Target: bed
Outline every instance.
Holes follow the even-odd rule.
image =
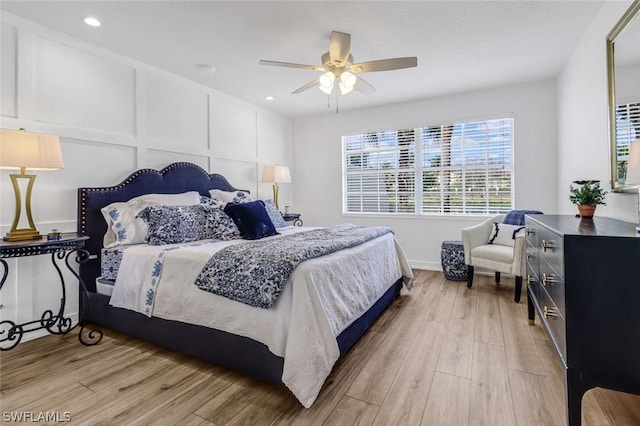
[[[271,310],[257,308],[202,291],[193,285],[193,272],[182,270],[177,266],[162,272],[163,283],[158,289],[153,314],[137,311],[123,303],[112,302],[112,281],[104,280],[101,275],[111,273],[113,279],[118,272],[102,270],[103,237],[108,228],[100,209],[116,202],[124,202],[145,194],[179,194],[194,190],[206,198],[210,190],[237,191],[222,175],[208,173],[197,165],[183,162],[172,164],[161,170],[145,169],[136,171],[118,185],[98,188],[78,188],[78,233],[90,237],[85,246],[89,255],[79,268],[79,275],[86,290],[81,298],[81,322],[90,322],[272,383],[284,383],[306,408],[312,404],[336,360],[347,352],[399,294],[402,286],[411,287],[411,270],[393,234],[385,234],[352,248],[300,263],[285,286],[278,302]],[[165,249],[143,245],[127,248],[128,264],[120,251],[104,251],[104,255],[130,266],[160,253],[167,253],[165,264],[172,265],[169,256],[179,257],[206,256],[199,252],[219,244],[215,240],[202,244],[183,244],[170,252]],[[121,273],[114,288],[136,285],[135,273]],[[364,285],[373,288],[366,297],[355,302]],[[302,231],[291,227],[271,239]],[[358,309],[344,310],[341,306],[347,302],[358,305]],[[367,260],[374,255],[384,257],[384,262]],[[239,321],[233,315],[241,317],[244,325],[235,326]],[[361,276],[352,272],[359,269]]]

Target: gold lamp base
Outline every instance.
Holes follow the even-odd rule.
[[[18,241],[38,239],[42,237],[36,228],[33,221],[31,210],[31,195],[36,175],[26,175],[23,167],[20,174],[10,174],[10,178],[14,189],[15,197],[15,206],[14,219],[10,230],[3,239],[6,241]],[[18,183],[18,179],[28,179],[25,203],[25,208],[29,227],[20,229],[17,228],[20,220],[21,212],[21,197],[20,188]]]
[[[275,204],[277,208],[279,208],[278,199],[279,191],[279,187],[278,183],[274,183],[273,188],[273,199]]]

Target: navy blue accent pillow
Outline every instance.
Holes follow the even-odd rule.
[[[270,236],[279,234],[276,230],[265,208],[264,202],[260,200],[244,203],[228,203],[223,211],[230,216],[239,229],[241,234],[244,239],[253,240],[264,238]]]

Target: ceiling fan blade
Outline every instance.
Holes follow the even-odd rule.
[[[416,67],[417,65],[417,57],[403,57],[401,58],[394,58],[371,61],[355,64],[350,67],[351,72],[367,72],[384,71]]]
[[[314,80],[308,83],[292,92],[292,94],[297,94],[319,85],[319,81],[318,79],[314,79]]]
[[[354,90],[355,90],[365,95],[369,95],[373,94],[376,90],[371,84],[367,82],[359,76],[358,75],[355,85],[353,86]]]
[[[274,61],[264,60],[260,60],[259,63],[261,65],[275,66],[284,67],[294,68],[307,69],[315,71],[325,71],[324,67],[320,66],[316,66],[301,64],[285,62]]]
[[[350,51],[350,45],[351,35],[347,33],[344,33],[336,31],[332,31],[330,38],[329,51],[329,55],[332,62],[338,65],[342,65],[346,64],[349,57]]]

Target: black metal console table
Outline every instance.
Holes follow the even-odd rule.
[[[46,310],[39,319],[20,324],[7,320],[0,322],[0,343],[11,342],[1,347],[0,350],[9,350],[17,346],[25,333],[45,329],[52,334],[64,334],[69,332],[77,326],[80,326],[79,341],[83,344],[89,346],[97,344],[101,341],[103,334],[100,330],[89,330],[85,339],[84,315],[80,315],[80,322],[73,327],[71,319],[64,316],[66,300],[66,289],[63,275],[59,263],[63,261],[71,273],[80,281],[80,311],[84,305],[83,298],[87,298],[87,288],[77,273],[70,265],[71,258],[78,264],[85,262],[89,259],[89,253],[83,248],[88,236],[79,236],[75,233],[63,233],[59,240],[47,240],[43,238],[36,240],[14,242],[0,241],[0,263],[3,269],[0,285],[0,291],[9,274],[9,267],[6,258],[22,257],[47,254],[51,254],[51,260],[60,280],[62,294],[58,311],[55,315],[52,310]]]
[[[294,227],[295,226],[302,226],[303,224],[300,213],[283,213],[282,216],[286,223],[287,222],[293,222]]]

